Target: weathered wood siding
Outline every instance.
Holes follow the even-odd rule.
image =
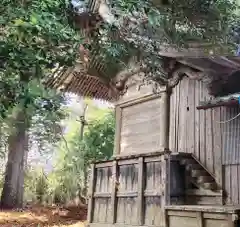
[[[227,198],[225,202],[228,204],[240,204],[240,117],[228,122],[222,125],[223,131],[223,151],[222,149],[223,155],[223,178],[224,182],[223,182]],[[226,121],[236,116],[240,111],[240,107],[230,108],[225,108],[222,114],[223,115],[222,120]]]
[[[160,149],[160,126],[161,128],[160,121],[160,98],[156,98],[150,100],[133,105],[122,108],[121,119],[122,125],[121,123],[120,136],[120,153],[122,154],[145,153],[157,151]]]
[[[196,108],[200,102],[209,98],[207,90],[203,83],[199,81],[189,79],[188,77],[184,77],[174,89],[170,98],[170,121],[169,142],[170,150],[177,152],[185,152],[192,153],[200,160],[202,164],[206,166],[210,172],[216,176],[218,182],[221,183],[222,175],[222,158],[221,154],[223,145],[222,144],[222,140],[221,125],[214,121],[221,121],[221,109],[219,108],[204,110],[197,110]]]
[[[112,173],[112,168],[107,166],[107,167],[102,168],[98,168],[95,170],[96,174],[96,183],[94,187],[95,191],[95,195],[111,194],[112,190],[112,177],[111,179]],[[97,195],[94,199],[94,204],[93,221],[96,222],[102,223],[109,222],[111,217],[110,209],[111,202],[110,197],[98,196]],[[99,215],[100,212],[105,215]]]
[[[151,226],[164,226],[165,221],[164,212],[166,184],[166,175],[167,165],[163,155],[155,156],[133,158],[96,164],[93,173],[95,177],[94,183],[91,188],[93,192],[92,196],[88,202],[92,202],[92,206],[89,212],[90,216],[89,217],[90,226],[93,226],[98,223],[112,224],[117,223],[124,226],[126,225]]]
[[[238,221],[233,217],[238,216],[239,212],[238,208],[230,207],[227,208],[215,206],[170,206],[166,208],[166,218],[168,223],[167,227],[178,227],[182,226],[187,227],[229,227],[235,227],[239,226]]]
[[[209,98],[208,92],[204,83],[200,81],[197,81],[184,77],[174,89],[170,98],[170,119],[169,142],[170,151],[179,152],[186,152],[193,153],[207,168],[216,178],[217,182],[222,185],[227,197],[225,202],[228,204],[240,204],[240,129],[240,117],[224,124],[219,122],[227,121],[238,114],[240,111],[240,107],[221,107],[205,110],[198,110],[195,108],[199,105],[200,101],[208,100]]]
[[[226,165],[240,164],[240,117],[233,119],[236,115],[240,113],[240,108],[238,107],[232,107],[230,108],[224,108],[222,112],[222,121],[224,121],[227,123],[222,124],[223,142],[223,164]]]
[[[151,84],[142,84],[142,77],[138,75],[133,75],[135,76],[130,77],[126,83],[127,89],[125,94],[121,96],[117,102],[118,103],[123,103],[138,99],[144,97],[148,96],[153,94],[153,85]]]

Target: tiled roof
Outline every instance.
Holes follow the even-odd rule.
[[[227,76],[227,74],[237,70],[240,70],[240,57],[236,56],[227,57],[223,56],[220,56],[216,57],[203,57],[193,58],[185,57],[177,58],[178,61],[189,66],[199,70],[202,71],[206,71],[220,73],[225,73]]]
[[[68,92],[72,92],[84,96],[93,97],[99,99],[110,101],[114,100],[117,98],[110,95],[110,88],[100,80],[97,76],[93,76],[85,73],[73,70],[71,73],[65,73],[62,75],[60,74],[49,82],[48,81],[49,86],[54,88],[61,89]],[[240,70],[240,57],[216,57],[214,58],[181,58],[177,59],[180,63],[184,64],[201,71],[206,71],[210,73],[212,72],[226,76],[231,74],[233,71]]]
[[[78,72],[73,69],[70,70],[72,71],[66,71],[63,73],[58,74],[55,78],[51,78],[47,83],[47,86],[55,89],[59,89],[66,92],[69,92],[77,94],[81,96],[84,96],[101,100],[112,101],[116,99],[116,97],[115,96],[111,96],[110,88],[105,84],[97,77],[91,76],[85,73]]]

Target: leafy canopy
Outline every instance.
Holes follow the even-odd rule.
[[[238,16],[240,11],[238,6],[236,0],[130,0],[115,0],[113,1],[100,1],[101,3],[106,2],[99,11],[103,19],[104,23],[99,26],[99,30],[86,46],[93,56],[97,51],[97,56],[100,64],[105,61],[105,66],[103,74],[113,77],[122,69],[128,66],[133,57],[137,57],[134,61],[140,63],[141,70],[150,78],[156,76],[160,78],[159,82],[166,82],[166,77],[162,77],[163,71],[160,67],[164,65],[164,57],[160,57],[170,50],[167,48],[170,46],[176,49],[187,46],[198,47],[203,55],[235,55],[240,39],[240,27]],[[85,6],[81,0],[77,0],[78,4],[76,12],[82,12]],[[197,55],[196,50],[193,55]]]
[[[44,82],[44,81],[56,64],[60,67],[73,65],[78,53],[78,47],[81,42],[81,38],[75,30],[69,25],[68,14],[68,4],[63,0],[25,0],[21,1],[13,0],[2,0],[0,8],[0,90],[1,94],[0,103],[0,108],[1,112],[16,104],[21,102],[28,103],[34,94],[32,94],[32,89],[28,82],[33,80],[37,83],[33,85],[36,89],[36,84]]]

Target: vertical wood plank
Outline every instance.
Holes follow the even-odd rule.
[[[212,117],[212,109],[208,109],[210,110],[206,110],[206,144],[206,166],[211,173],[214,174],[214,165],[213,148],[213,138]]]
[[[93,163],[91,166],[91,175],[90,182],[89,193],[88,197],[89,195],[88,208],[88,212],[87,217],[88,223],[91,223],[93,219],[93,212],[94,206],[93,201],[93,197],[95,185],[95,166]]]
[[[233,220],[233,214],[228,214],[228,227],[236,227],[235,223],[233,222],[236,220]]]
[[[168,175],[170,171],[169,170],[169,164],[168,166],[169,160],[169,155],[162,155],[161,160],[161,173],[162,181],[161,179],[162,187],[162,191],[163,193],[161,197],[161,211],[159,215],[161,215],[161,225],[159,226],[166,226],[165,213],[165,208],[164,210],[165,205],[169,204],[170,201],[168,200],[170,199],[168,181],[169,175]]]
[[[190,125],[191,123],[189,107],[190,101],[190,94],[189,96],[190,88],[190,80],[188,77],[184,77],[183,79],[184,85],[183,83],[184,88],[183,90],[184,100],[183,111],[185,111],[181,114],[184,116],[184,121],[183,124],[185,125],[181,127],[184,127],[184,141],[183,146],[184,144],[183,151],[188,153],[192,151],[190,149],[189,138],[190,140],[189,136],[191,132],[190,131]]]
[[[199,130],[200,131],[199,125],[200,123],[199,118],[200,114],[199,116],[199,110],[196,110],[196,105],[197,107],[200,101],[199,94],[199,81],[195,81],[195,86],[194,90],[195,94],[195,114],[194,119],[195,123],[194,127],[195,125],[195,139],[194,137],[195,145],[195,153],[196,157],[200,160],[200,144],[199,142],[200,134]]]
[[[221,124],[217,123],[221,121],[221,108],[216,108],[214,109],[213,110],[213,124],[214,148],[213,147],[214,155],[214,165],[216,180],[219,185],[222,186],[223,181],[222,162],[222,131]]]
[[[206,147],[205,140],[205,130],[206,126],[205,115],[205,111],[203,110],[199,110],[200,118],[200,151],[199,149],[200,155],[200,160],[205,166],[205,145]],[[200,101],[204,101],[204,97],[203,86],[202,82],[199,82],[200,90]]]
[[[238,192],[239,204],[240,202],[240,165],[237,165],[238,173],[238,177],[237,181],[238,187]]]
[[[168,115],[169,117],[168,106],[169,102],[168,101],[168,96],[167,91],[163,91],[165,92],[162,92],[160,102],[160,106],[161,110],[160,115],[160,126],[161,124],[160,131],[160,150],[164,151],[164,150],[169,148],[168,139]]]
[[[203,216],[202,212],[197,212],[197,219],[198,227],[204,227],[204,223]]]
[[[238,185],[238,181],[237,183],[238,177],[238,166],[236,165],[232,165],[231,171],[232,185],[231,189],[232,199],[233,204],[235,205],[239,204],[238,191],[239,190]]]
[[[115,120],[116,118],[115,123],[116,121],[115,128],[115,133],[114,150],[114,155],[119,155],[120,153],[120,146],[121,134],[121,130],[122,120],[121,122],[122,116],[122,109],[118,106],[116,106],[115,109]]]
[[[168,212],[169,211],[165,210],[165,215],[164,213],[165,221],[165,227],[170,227],[169,224],[169,219]]]
[[[179,118],[178,135],[178,144],[179,142],[178,152],[186,152],[185,147],[185,135],[186,125],[185,118],[186,104],[186,99],[185,95],[183,91],[185,88],[184,86],[186,77],[184,77],[183,80],[181,80],[179,84],[180,88],[180,94],[179,107],[180,109],[179,114]]]
[[[137,212],[139,225],[143,225],[144,215],[143,211],[144,211],[143,197],[144,187],[144,166],[143,157],[141,157],[139,158],[138,169],[138,190],[137,207]]]
[[[225,178],[224,180],[225,188],[224,186],[226,193],[227,197],[226,200],[227,198],[226,202],[225,200],[226,204],[230,204],[232,203],[231,200],[231,166],[225,166],[224,169],[224,174],[225,172],[224,177]]]
[[[169,107],[170,111],[169,110],[170,118],[170,124],[169,128],[170,132],[169,133],[169,147],[172,152],[176,152],[175,135],[175,129],[176,131],[175,122],[176,106],[176,89],[172,89],[172,92],[170,98],[170,109]]]
[[[112,184],[111,201],[111,223],[115,223],[116,222],[116,218],[117,202],[116,194],[117,186],[118,175],[117,166],[117,161],[113,161],[112,172],[112,178],[113,176]]]
[[[175,95],[176,97],[176,104],[175,121],[175,148],[178,153],[179,151],[179,134],[180,130],[179,132],[180,125],[179,127],[180,111],[180,92],[181,88],[180,90],[181,80],[178,85],[175,87],[176,91]]]
[[[197,156],[198,155],[198,151],[195,148],[195,136],[196,132],[195,123],[195,116],[198,111],[196,108],[195,101],[195,89],[196,81],[191,79],[189,79],[189,88],[188,86],[189,91],[187,95],[188,95],[187,114],[188,117],[187,124],[190,127],[187,127],[187,135],[188,141],[186,145],[188,150],[187,152],[189,153],[193,153]]]

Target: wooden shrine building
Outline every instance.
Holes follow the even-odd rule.
[[[142,82],[142,77],[141,73],[134,75],[127,80],[125,85],[126,91],[113,99],[109,95],[109,88],[103,85],[99,86],[100,81],[90,76],[72,77],[70,82],[66,86],[70,91],[76,89],[82,94],[107,100],[111,100],[115,103],[116,117],[116,130],[114,156],[111,161],[98,162],[92,165],[91,185],[89,191],[89,202],[88,219],[90,227],[139,226],[170,227],[197,227],[238,226],[240,203],[240,120],[239,113],[240,79],[240,58],[230,58],[216,57],[214,58],[168,58],[169,61],[175,61],[174,66],[168,76],[168,82],[163,86],[153,82],[147,84]],[[79,81],[72,84],[74,79]]]

